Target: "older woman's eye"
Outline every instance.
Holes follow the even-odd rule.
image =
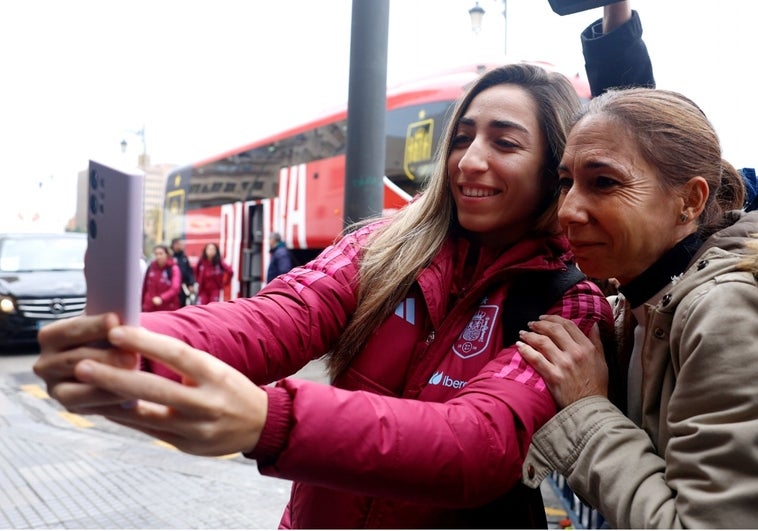
[[[612,178],[603,176],[600,176],[595,179],[595,186],[600,189],[606,189],[614,187],[619,184],[618,181]]]
[[[560,191],[562,192],[566,192],[572,187],[573,183],[573,179],[572,179],[568,177],[559,177],[558,182],[558,186]]]

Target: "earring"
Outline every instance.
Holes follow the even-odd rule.
[[[683,213],[682,213],[680,217],[681,224],[686,222],[688,218],[687,214]]]

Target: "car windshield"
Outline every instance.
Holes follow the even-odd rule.
[[[41,237],[7,238],[0,240],[0,272],[33,271],[69,270],[82,270],[84,266],[84,257],[87,245],[86,237],[81,238],[40,236]]]

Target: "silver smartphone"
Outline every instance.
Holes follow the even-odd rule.
[[[90,160],[88,172],[88,243],[85,258],[85,274],[87,289],[86,314],[92,315],[111,312],[117,313],[122,324],[139,325],[142,283],[140,261],[143,251],[143,216],[144,174],[141,170],[118,168]]]

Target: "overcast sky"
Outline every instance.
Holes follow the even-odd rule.
[[[351,0],[5,0],[0,3],[0,142],[2,158],[0,231],[20,216],[28,218],[38,211],[55,226],[61,226],[74,214],[76,173],[92,158],[135,162],[143,147],[138,131],[144,128],[147,151],[154,163],[189,164],[287,128],[346,102],[348,90]],[[758,166],[756,75],[758,2],[750,0],[632,0],[640,12],[659,87],[681,91],[699,103],[721,134],[725,157],[738,167]],[[391,0],[387,84],[394,84],[463,63],[490,60],[516,59],[544,60],[556,64],[567,73],[584,72],[578,32],[603,13],[601,9],[562,17],[551,12],[548,0],[508,0],[507,35],[500,0],[479,0],[486,12],[481,33],[473,35],[468,12],[474,0]],[[127,140],[127,154],[121,155],[120,140]]]

